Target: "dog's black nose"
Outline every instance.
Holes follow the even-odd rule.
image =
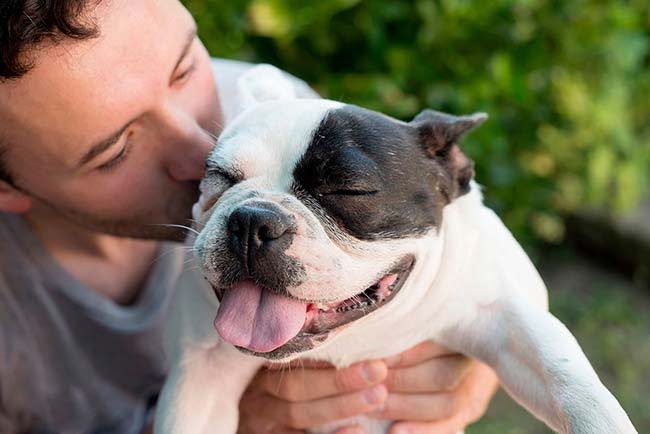
[[[260,202],[239,207],[230,215],[228,223],[229,240],[231,249],[248,268],[255,268],[255,263],[261,260],[260,256],[279,254],[289,247],[291,235],[295,232],[295,220],[293,216],[285,212],[278,206],[270,202]]]

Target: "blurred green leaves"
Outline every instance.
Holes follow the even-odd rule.
[[[584,207],[598,207],[613,215],[633,208],[650,188],[650,4],[645,0],[612,1],[594,0],[424,0],[402,1],[359,0],[322,0],[315,2],[292,0],[257,0],[249,1],[185,0],[198,22],[201,36],[213,55],[272,63],[310,82],[323,96],[365,106],[407,120],[426,107],[457,113],[487,111],[492,119],[464,142],[465,151],[475,160],[479,181],[487,187],[486,198],[522,240],[560,242],[564,233],[562,215]]]

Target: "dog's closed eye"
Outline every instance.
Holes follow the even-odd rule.
[[[215,165],[214,162],[209,161],[206,163],[205,176],[200,187],[202,194],[199,204],[202,211],[206,211],[212,208],[226,191],[243,180],[243,173],[235,169],[230,169]]]
[[[243,173],[237,169],[231,168],[226,168],[219,166],[215,165],[213,161],[208,160],[206,164],[205,175],[206,178],[221,178],[229,183],[231,186],[236,184],[243,180]]]
[[[320,196],[368,196],[373,195],[379,193],[379,189],[375,188],[371,186],[357,185],[352,185],[348,186],[334,186],[329,189],[316,193]]]

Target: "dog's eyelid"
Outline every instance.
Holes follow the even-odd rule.
[[[222,167],[217,166],[213,166],[207,163],[206,168],[206,176],[216,176],[224,178],[231,183],[235,184],[243,180],[243,173],[236,169],[226,169]]]
[[[368,190],[363,190],[351,188],[342,188],[333,190],[321,193],[322,196],[370,196],[378,194],[381,190],[374,190],[376,189]]]

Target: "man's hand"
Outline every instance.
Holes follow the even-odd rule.
[[[425,342],[399,355],[385,360],[390,369],[385,383],[390,393],[381,411],[371,413],[373,417],[398,421],[391,427],[390,434],[456,434],[464,430],[466,426],[478,420],[485,412],[498,387],[498,380],[495,373],[487,366],[475,360],[452,352],[431,342]]]
[[[287,434],[302,433],[304,429],[321,425],[337,420],[376,410],[386,401],[387,395],[386,387],[380,383],[386,380],[388,371],[386,364],[382,360],[356,364],[346,369],[336,370],[330,367],[311,363],[304,366],[300,363],[294,364],[277,369],[263,369],[256,376],[242,398],[240,405],[240,427],[237,434]],[[361,431],[343,430],[339,434],[355,434]]]
[[[305,429],[338,420],[366,413],[372,416],[399,421],[391,427],[391,434],[420,434],[457,433],[483,414],[496,389],[497,381],[493,372],[484,365],[448,351],[432,343],[423,343],[400,355],[384,360],[359,363],[346,369],[338,370],[322,365],[296,363],[279,370],[260,370],[241,400],[239,434],[300,434]],[[363,434],[357,426],[341,430],[336,434]]]

